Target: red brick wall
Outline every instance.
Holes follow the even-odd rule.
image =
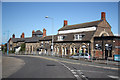
[[[95,53],[95,57],[99,58],[102,57],[102,51],[98,50],[96,50]]]
[[[120,48],[116,48],[116,46],[120,46],[120,40],[115,40],[115,54],[120,54]]]

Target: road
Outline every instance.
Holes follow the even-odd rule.
[[[9,76],[6,78],[35,78],[32,80],[36,80],[34,79],[36,78],[40,80],[46,78],[50,80],[51,79],[58,80],[56,79],[67,80],[118,80],[119,76],[118,78],[118,70],[110,69],[101,68],[101,67],[88,66],[89,64],[87,65],[73,64],[58,60],[44,57],[39,57],[38,55],[38,57],[22,56],[11,56],[25,61],[23,62],[25,63],[23,67],[14,73],[13,73]]]

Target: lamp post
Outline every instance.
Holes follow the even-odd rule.
[[[53,18],[46,16],[44,17],[52,20],[52,32],[53,34],[54,30],[54,18]],[[52,56],[53,54],[53,47],[54,43],[53,45],[54,37],[54,35],[52,34],[52,47],[51,45],[52,52]]]

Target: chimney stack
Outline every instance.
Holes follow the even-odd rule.
[[[47,36],[46,35],[46,29],[44,27],[43,32],[43,37]]]
[[[24,38],[24,33],[22,33],[21,38]]]
[[[35,33],[34,29],[32,32],[32,38],[34,36],[33,33]]]
[[[106,13],[105,12],[101,12],[101,20],[106,20]]]
[[[67,26],[67,22],[68,24],[67,20],[64,20],[64,25],[62,26]]]
[[[12,38],[15,38],[15,34],[14,35],[13,33]]]

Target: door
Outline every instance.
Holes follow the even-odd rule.
[[[107,60],[108,56],[108,51],[109,50],[105,49],[105,60]]]

